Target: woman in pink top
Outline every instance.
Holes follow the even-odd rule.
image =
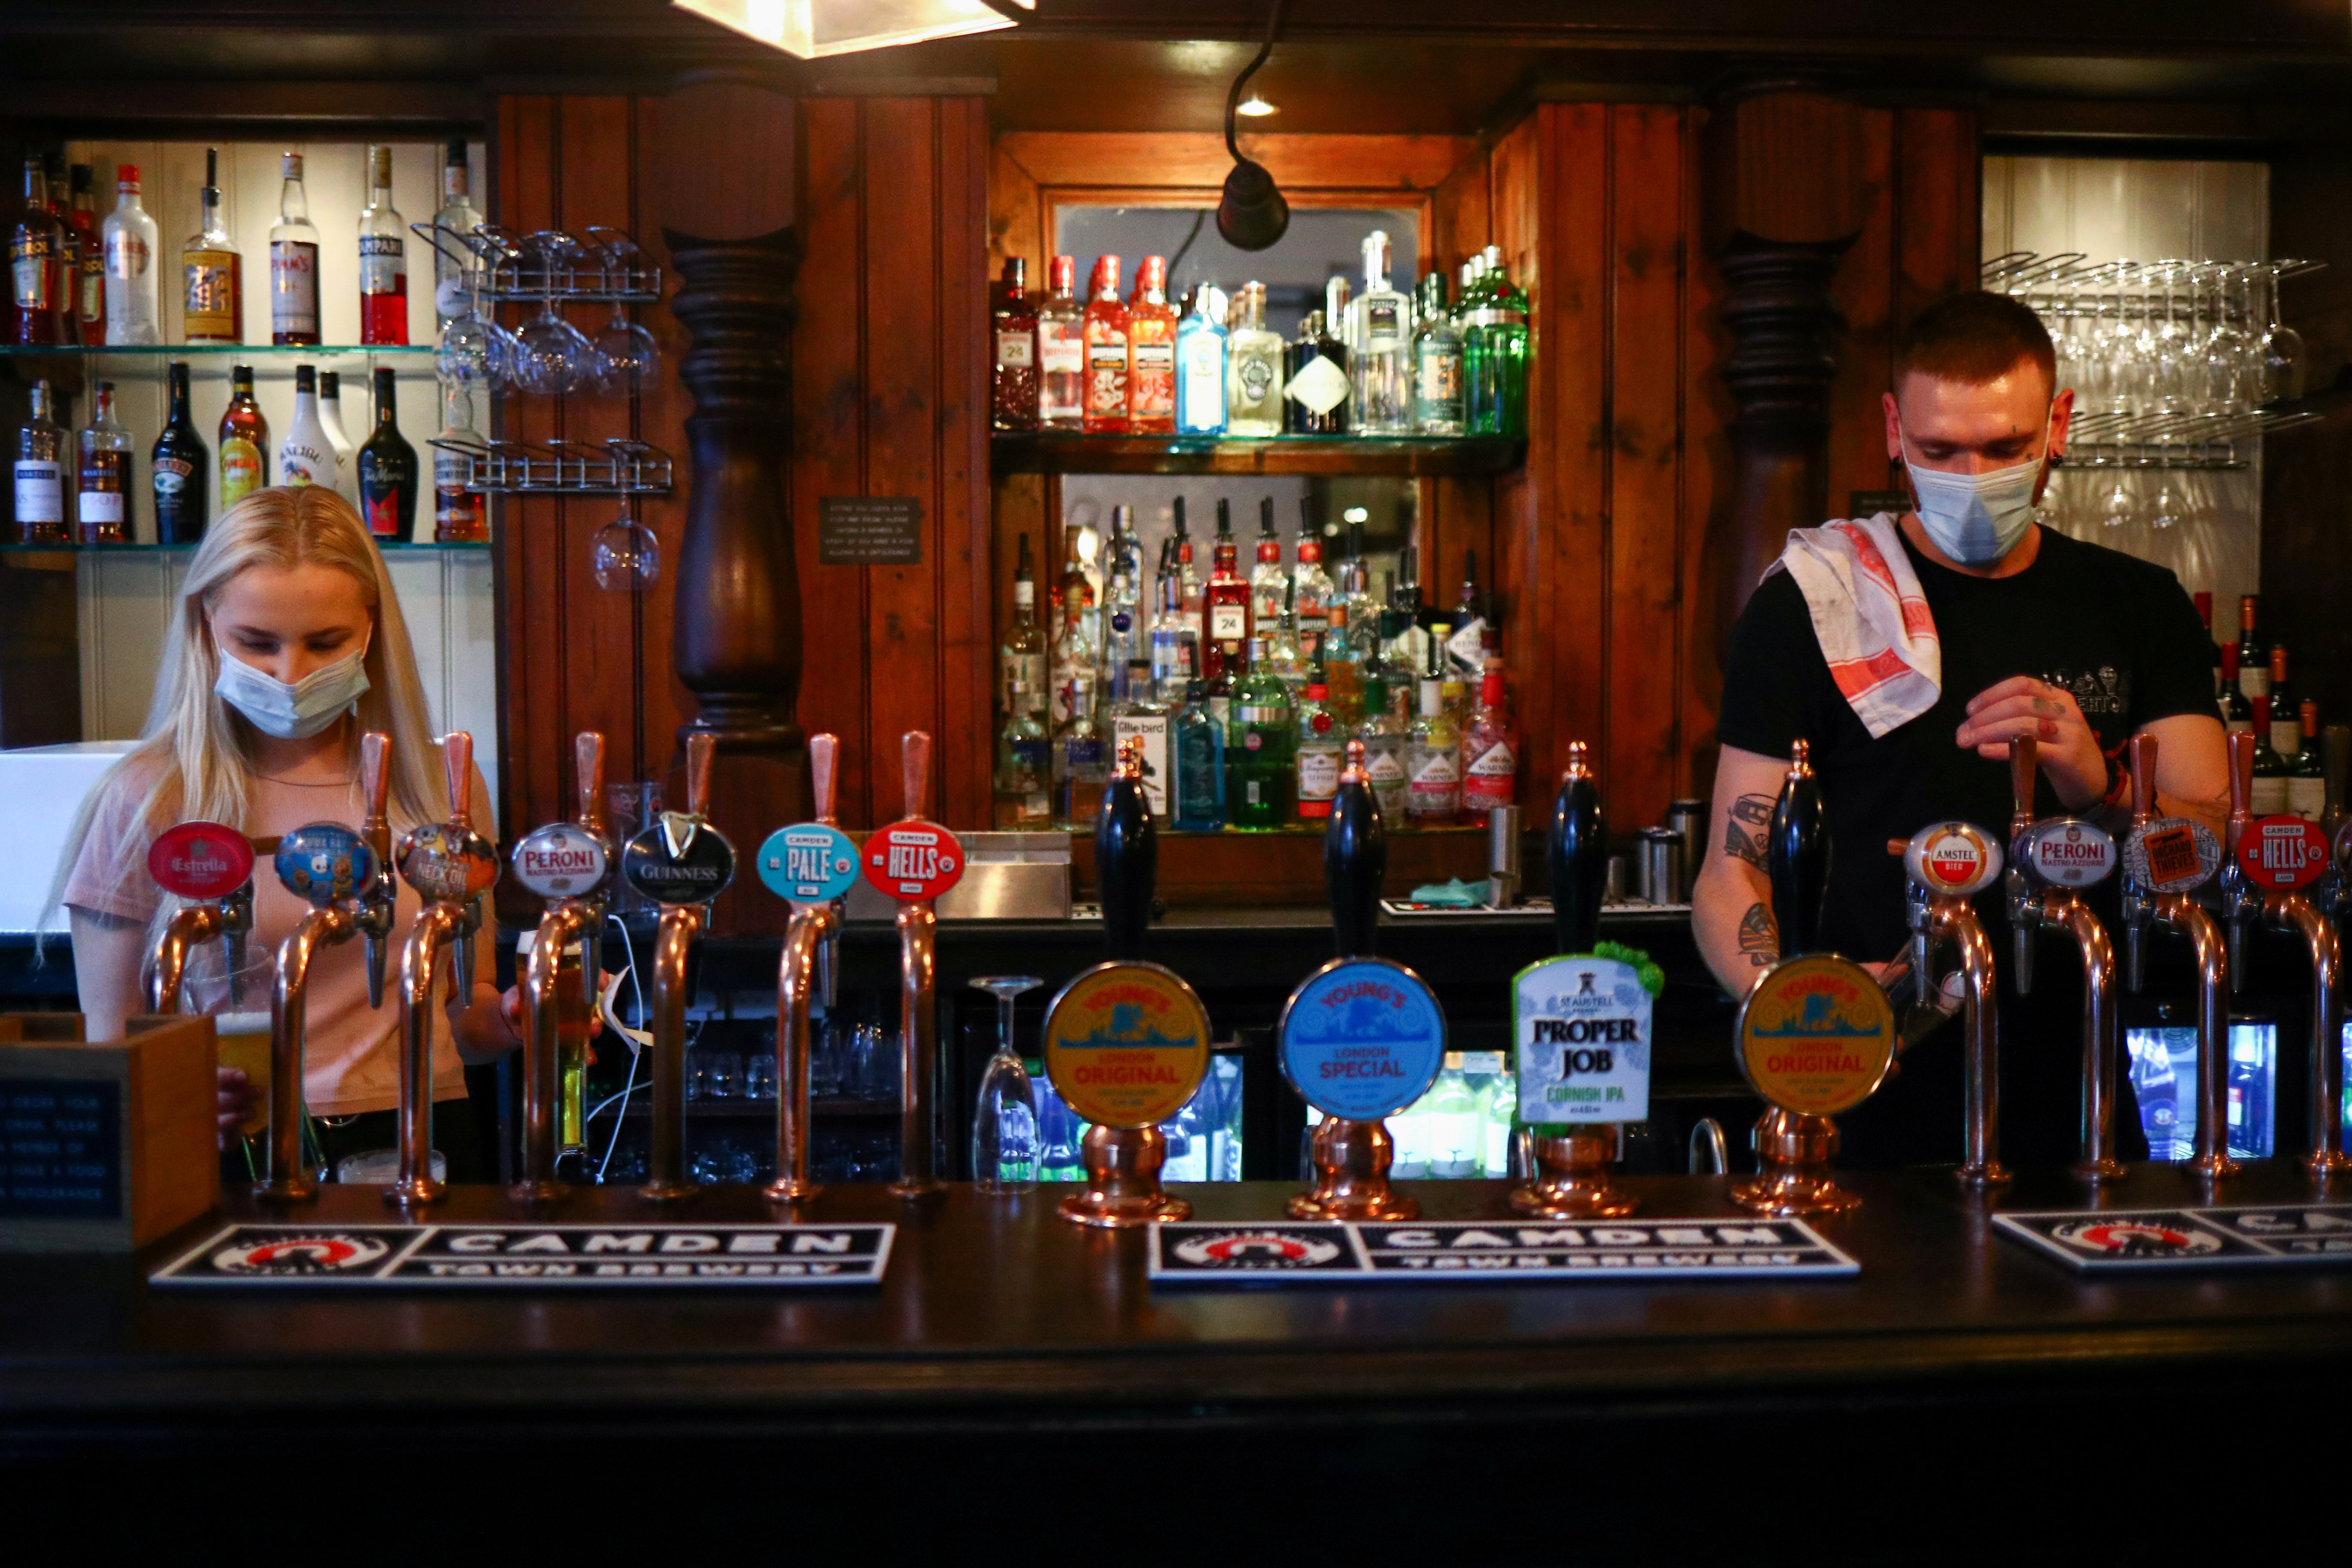
[[[64,850],[51,900],[69,911],[79,1000],[91,1040],[119,1037],[126,1017],[142,1009],[142,964],[176,900],[163,896],[145,869],[154,834],[184,819],[215,820],[263,840],[319,820],[357,826],[365,813],[357,781],[360,735],[376,730],[392,737],[389,816],[395,833],[449,816],[447,794],[407,630],[381,555],[357,513],[330,489],[265,488],[242,499],[211,526],[192,560],[168,634],[155,701],[142,741],[94,789]],[[399,1080],[397,984],[386,985],[384,1007],[369,1006],[362,943],[321,948],[310,966],[303,1090],[327,1154],[391,1146]],[[456,1177],[477,1166],[462,1066],[518,1046],[516,998],[478,980],[470,996],[450,995],[455,966],[445,965],[434,1029],[433,1094],[436,1141]],[[308,907],[280,886],[265,866],[257,868],[251,956],[273,955]],[[221,1068],[218,1111],[225,1146],[258,1092],[239,1070]],[[226,989],[221,945],[209,943],[191,962],[186,992],[199,1006]],[[472,802],[476,826],[495,840],[487,789],[477,770]],[[394,942],[420,913],[416,892],[400,885]],[[477,976],[494,973],[488,922],[475,938]]]

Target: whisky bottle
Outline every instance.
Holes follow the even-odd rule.
[[[60,256],[66,246],[65,229],[49,208],[42,161],[29,156],[24,164],[24,202],[11,229],[10,265],[14,301],[11,342],[30,345],[68,342],[67,312],[58,289]]]
[[[79,440],[79,483],[76,511],[81,544],[115,544],[131,542],[129,504],[132,438],[115,418],[113,382],[99,382],[91,424],[80,431]]]
[[[27,420],[20,426],[14,471],[16,539],[22,543],[68,543],[71,539],[65,510],[64,431],[52,420],[53,395],[49,382],[39,379],[31,388]],[[38,159],[27,160],[34,173],[38,173]]]
[[[183,331],[185,342],[242,342],[241,257],[222,221],[217,149],[207,148],[205,182],[200,192],[202,219],[199,231],[184,243],[182,259],[184,291]]]
[[[1284,427],[1285,344],[1279,336],[1266,328],[1266,289],[1261,281],[1244,283],[1235,299],[1226,345],[1226,435],[1238,437],[1267,437],[1280,435]]]
[[[1049,431],[1076,431],[1083,428],[1087,375],[1084,308],[1075,296],[1075,258],[1056,255],[1050,262],[1048,291],[1036,310],[1036,347],[1039,374],[1038,426]]]
[[[92,192],[93,172],[89,164],[76,163],[70,166],[71,187],[68,226],[73,235],[75,273],[60,303],[67,316],[65,340],[93,347],[104,344],[104,254]]]

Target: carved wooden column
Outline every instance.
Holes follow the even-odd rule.
[[[1845,322],[1831,291],[1839,262],[1860,231],[1864,201],[1861,111],[1801,81],[1773,80],[1737,88],[1716,105],[1707,128],[1705,200],[1708,244],[1726,284],[1720,316],[1734,342],[1722,372],[1738,410],[1730,430],[1737,465],[1728,534],[1717,555],[1717,599],[1724,626],[1736,617],[1766,566],[1781,552],[1788,530],[1825,521],[1829,389]]]

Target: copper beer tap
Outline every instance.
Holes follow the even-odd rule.
[[[431,1048],[441,950],[464,939],[467,910],[497,879],[499,865],[494,848],[473,829],[471,819],[472,738],[467,731],[451,731],[441,742],[451,816],[444,823],[423,825],[404,836],[397,850],[399,874],[418,892],[425,904],[404,942],[401,973],[401,1035],[398,1177],[383,1193],[387,1202],[409,1207],[436,1202],[445,1193],[445,1184],[431,1172],[433,1065]]]
[[[158,880],[169,891],[194,900],[171,914],[149,957],[149,1012],[161,1015],[176,1014],[188,959],[194,949],[215,939],[224,943],[225,973],[233,977],[244,969],[246,936],[251,928],[253,889],[249,874],[234,889],[210,896],[194,896],[185,889],[194,884],[175,883],[158,872]],[[240,833],[217,824],[182,824],[176,832],[194,827],[210,830],[225,845],[242,846],[248,873],[252,851]]]
[[[2038,768],[2038,742],[2030,735],[2012,742],[2011,758],[2014,807],[2010,826],[2010,858],[2005,883],[2012,933],[2013,980],[2020,997],[2032,993],[2036,937],[2045,931],[2071,937],[2080,948],[2084,972],[2081,1156],[2074,1173],[2092,1184],[2121,1178],[2126,1169],[2115,1155],[2114,1087],[2119,1055],[2119,1015],[2116,1003],[2116,963],[2113,942],[2078,891],[2105,879],[2117,860],[2113,840],[2094,824],[2068,816],[2036,824],[2032,802]]]
[[[511,1195],[525,1201],[553,1201],[570,1190],[556,1175],[562,1074],[562,1025],[570,1008],[562,994],[566,951],[582,943],[580,1028],[598,1004],[598,964],[593,959],[609,901],[610,849],[602,805],[604,790],[604,737],[592,731],[575,736],[576,816],[572,823],[540,828],[517,844],[514,859],[518,880],[549,899],[526,962],[520,990],[524,1043],[522,1172]],[[539,862],[561,862],[550,869]]]
[[[1937,942],[1951,942],[1958,952],[1964,986],[1963,1015],[1965,1054],[1964,1158],[1956,1173],[1963,1184],[1982,1188],[2010,1180],[1998,1157],[1998,1098],[1997,1004],[1992,948],[1969,899],[2000,875],[2001,855],[1989,837],[1965,822],[1933,825],[1911,839],[1905,854],[1910,879],[1908,908],[1913,937],[1913,967],[1923,987],[1930,984],[1932,951]]]
[[[783,1204],[805,1203],[822,1190],[808,1173],[813,1131],[809,1106],[812,1052],[810,1016],[813,995],[830,993],[824,982],[824,966],[841,923],[839,900],[793,904],[783,943],[777,984],[778,1135],[776,1177],[764,1191],[768,1199]],[[831,732],[810,735],[807,744],[817,824],[836,826],[837,739]]]
[[[706,819],[716,737],[705,731],[694,731],[686,740],[687,812],[663,813],[656,824],[631,842],[623,868],[638,889],[661,905],[653,962],[650,1125],[647,1181],[640,1187],[641,1195],[656,1201],[676,1201],[697,1191],[685,1171],[685,1014],[689,998],[688,966],[694,944],[709,926],[711,901],[732,879],[732,847]]]
[[[2140,732],[2126,742],[2134,795],[2133,831],[2126,847],[2123,910],[2126,930],[2126,972],[2131,992],[2138,994],[2144,980],[2146,932],[2159,924],[2189,936],[2198,969],[2198,1118],[2193,1168],[2209,1181],[2235,1174],[2240,1166],[2228,1153],[2226,1136],[2226,1000],[2230,969],[2223,935],[2208,912],[2189,891],[2210,876],[2221,857],[2209,829],[2185,818],[2158,818],[2155,782],[2158,746],[2155,736]]]
[[[300,1149],[308,978],[317,950],[350,941],[393,902],[389,870],[365,831],[356,835],[334,824],[318,824],[297,829],[281,840],[277,870],[289,889],[313,905],[278,948],[272,999],[270,1084],[268,1100],[269,1176],[255,1189],[257,1196],[280,1203],[314,1197],[317,1185],[302,1160]],[[361,787],[369,824],[385,820],[389,782],[388,734],[368,731],[361,741]],[[341,887],[332,870],[322,886],[309,863],[313,851],[331,864],[339,855],[351,886]]]
[[[896,921],[901,946],[901,1173],[888,1189],[902,1198],[921,1200],[945,1191],[935,1173],[935,1144],[931,1104],[937,1052],[935,995],[936,914],[932,899],[900,901]],[[928,794],[931,738],[926,731],[907,731],[902,743],[902,777],[905,820],[919,821]]]
[[[2352,1166],[2342,1148],[2341,1121],[2343,1006],[2341,994],[2342,951],[2338,936],[2318,903],[2300,887],[2262,889],[2254,885],[2242,858],[2252,822],[2249,805],[2256,737],[2249,731],[2228,735],[2231,809],[2224,854],[2224,911],[2230,921],[2229,952],[2232,991],[2243,987],[2243,931],[2257,916],[2269,929],[2302,937],[2308,952],[2313,973],[2309,1096],[2309,1150],[2303,1162],[2312,1178],[2323,1185]]]

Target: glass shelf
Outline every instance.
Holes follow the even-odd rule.
[[[112,346],[0,344],[0,356],[58,359],[69,358],[155,360],[180,358],[252,358],[377,356],[396,357],[417,356],[428,359],[436,352],[432,344],[374,345],[316,344],[296,345],[247,343],[227,344],[211,343]]]
[[[1340,437],[1286,436],[1260,438],[1163,435],[1093,435],[1067,432],[996,432],[992,435],[992,467],[996,473],[1048,473],[1382,475],[1413,477],[1492,475],[1508,471],[1525,462],[1527,442],[1523,437]]]
[[[193,543],[180,544],[135,543],[84,544],[75,542],[29,543],[8,542],[0,543],[0,553],[54,553],[66,552],[118,555],[178,553],[192,553],[198,546]],[[375,542],[381,552],[488,551],[491,546],[488,542],[456,542],[379,541]]]

